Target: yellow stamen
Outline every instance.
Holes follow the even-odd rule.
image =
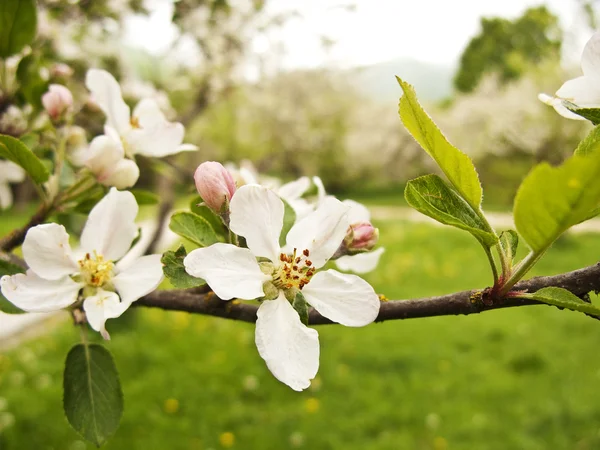
[[[105,261],[102,255],[98,255],[95,250],[94,253],[93,258],[88,252],[83,259],[78,261],[81,270],[81,274],[84,280],[88,285],[96,287],[101,287],[112,279],[114,264],[110,261]]]

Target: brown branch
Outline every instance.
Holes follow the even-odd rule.
[[[10,252],[14,249],[22,244],[29,229],[40,224],[44,223],[47,218],[50,214],[54,206],[43,203],[41,205],[35,213],[23,227],[14,230],[9,234],[0,240],[0,251],[6,252]]]
[[[515,298],[492,299],[481,295],[485,290],[470,290],[441,296],[408,300],[386,301],[382,302],[377,322],[391,320],[451,315],[465,315],[503,308],[543,304],[535,301]],[[138,300],[134,305],[188,312],[250,322],[256,322],[257,305],[239,301],[222,301],[212,293],[207,294],[201,289],[190,289],[186,290],[174,290],[156,291]],[[567,273],[552,276],[536,277],[519,283],[514,287],[514,291],[523,291],[534,292],[542,288],[553,286],[564,288],[578,296],[583,296],[592,291],[600,291],[600,263]],[[312,325],[328,324],[333,322],[311,309],[308,322]]]

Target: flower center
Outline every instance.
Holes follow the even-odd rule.
[[[105,261],[102,255],[98,255],[95,250],[93,257],[88,253],[86,254],[84,258],[78,261],[81,270],[81,274],[84,280],[87,284],[95,287],[99,287],[110,281],[113,274],[114,263],[110,261]]]
[[[273,275],[273,284],[280,289],[290,289],[295,288],[302,289],[310,280],[317,270],[312,266],[312,262],[308,259],[310,250],[304,249],[299,256],[295,248],[293,254],[289,255],[282,253],[280,255],[281,264]]]
[[[130,125],[133,127],[131,128],[137,129],[141,128],[138,117],[134,116],[131,116],[130,121]]]

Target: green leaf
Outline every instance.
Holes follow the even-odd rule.
[[[513,230],[507,230],[501,232],[499,236],[499,241],[502,248],[509,261],[513,261],[516,256],[518,245],[518,234]]]
[[[213,228],[207,220],[191,212],[176,212],[171,218],[169,227],[175,233],[193,242],[201,247],[209,246],[215,243],[219,242],[218,238]]]
[[[600,151],[591,151],[588,157],[574,156],[564,162],[561,166],[553,167],[546,163],[540,164],[532,169],[519,188],[515,199],[514,210],[514,217],[517,230],[533,251],[543,251],[566,230],[572,226],[589,218],[600,202]]]
[[[131,189],[130,191],[134,196],[139,206],[140,205],[153,205],[159,203],[159,196],[152,192],[144,190],[138,189]]]
[[[175,288],[191,288],[207,284],[203,279],[194,277],[188,274],[185,270],[183,261],[187,254],[185,247],[182,244],[175,252],[171,251],[164,253],[161,259],[164,274]]]
[[[48,170],[39,158],[28,148],[20,141],[10,136],[0,135],[0,157],[5,158],[15,163],[24,169],[36,183],[40,184],[48,180],[50,174]]]
[[[203,204],[203,199],[198,196],[193,199],[190,204],[190,210],[194,213],[202,217],[208,221],[218,235],[223,237],[227,235],[227,230],[223,222],[220,217],[207,206]]]
[[[42,108],[41,98],[44,93],[48,90],[49,82],[40,76],[40,67],[39,60],[33,53],[23,58],[20,62],[17,69],[16,75],[19,82],[19,91],[26,102],[40,109]]]
[[[0,258],[0,277],[7,275],[12,275],[25,272],[25,269],[17,265],[11,263]],[[20,309],[14,305],[3,296],[0,291],[0,311],[10,314],[21,314],[25,312]]]
[[[292,305],[293,307],[299,315],[301,321],[304,325],[308,325],[309,311],[308,304],[303,295],[301,291],[298,291],[293,301]]]
[[[536,300],[555,306],[589,314],[600,317],[600,308],[590,303],[584,301],[567,290],[562,288],[554,287],[547,287],[536,292],[530,297]]]
[[[600,125],[600,109],[596,108],[581,108],[576,105],[572,103],[567,101],[562,101],[563,105],[569,110],[574,113],[590,121],[594,125]]]
[[[21,51],[23,47],[31,43],[35,37],[37,24],[37,13],[35,0],[2,0],[0,3],[0,58],[6,58]]]
[[[294,224],[296,220],[296,214],[294,210],[287,201],[281,199],[284,204],[284,217],[282,230],[280,235],[279,242],[282,247],[286,244],[286,238],[288,233]]]
[[[498,239],[494,233],[490,232],[486,225],[470,205],[443,180],[438,175],[426,175],[410,181],[407,183],[404,194],[408,204],[420,212],[444,224],[468,231],[484,245],[488,248],[496,244]]]
[[[83,437],[97,446],[101,446],[117,430],[123,411],[123,396],[117,370],[111,355],[107,349],[97,344],[78,344],[71,349],[66,360],[63,382],[64,390],[63,404],[66,417],[73,428]]]
[[[575,155],[583,156],[587,156],[594,151],[598,151],[598,144],[600,141],[600,126],[596,126],[598,127],[593,128],[591,132],[582,140],[574,152]]]
[[[452,145],[448,141],[418,102],[414,88],[409,84],[396,77],[404,93],[399,102],[399,115],[404,125],[413,137],[436,162],[457,191],[475,211],[479,211],[482,199],[482,188],[474,164],[468,156]]]

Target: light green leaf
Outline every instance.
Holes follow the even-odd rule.
[[[474,165],[469,157],[451,144],[448,141],[418,102],[414,88],[409,84],[398,78],[397,79],[405,94],[400,98],[399,109],[399,115],[404,125],[413,137],[436,162],[457,191],[475,211],[479,211],[482,199],[482,188]]]
[[[7,275],[12,275],[25,272],[25,269],[17,265],[11,263],[0,258],[0,277]],[[3,296],[0,291],[0,311],[10,314],[21,314],[25,312],[20,309],[14,305]]]
[[[600,142],[600,126],[596,126],[580,143],[574,152],[575,155],[584,156],[588,156],[592,151],[597,151],[599,147],[598,143]]]
[[[518,234],[513,230],[507,230],[501,232],[499,237],[499,241],[502,248],[508,260],[512,262],[516,256],[517,251],[518,247]]]
[[[0,58],[6,58],[15,54],[21,51],[23,47],[31,43],[35,37],[37,24],[37,13],[35,0],[2,0],[0,3]]]
[[[546,287],[534,293],[531,298],[552,305],[600,317],[600,308],[590,303],[584,301],[566,289],[555,287]]]
[[[175,233],[193,242],[201,247],[206,247],[218,242],[220,242],[213,228],[207,220],[191,212],[176,212],[171,218],[169,227]]]
[[[304,325],[308,325],[309,315],[309,311],[308,304],[303,295],[301,291],[298,291],[293,301],[292,305],[293,307],[299,315],[301,321]]]
[[[533,168],[520,186],[515,199],[514,210],[514,217],[517,230],[533,251],[543,251],[559,236],[570,227],[587,219],[600,203],[600,151],[591,151],[588,156],[573,156],[560,166],[554,168],[545,162]]]
[[[66,417],[73,428],[83,437],[98,447],[105,443],[114,433],[118,427],[123,411],[123,396],[117,370],[111,355],[107,349],[100,345],[94,344],[78,344],[71,349],[66,360],[63,382],[64,390],[63,404]]]
[[[182,244],[175,252],[171,251],[164,253],[161,259],[164,274],[175,288],[191,288],[207,284],[203,279],[194,277],[188,274],[185,270],[183,259],[188,255],[185,248]]]
[[[28,148],[20,141],[10,136],[0,135],[0,158],[5,158],[15,163],[24,169],[36,183],[40,184],[48,180],[50,174],[48,170],[39,158]]]
[[[140,189],[131,189],[130,191],[134,196],[138,205],[153,205],[159,203],[159,195],[149,191]]]
[[[203,204],[203,199],[198,196],[193,199],[190,204],[190,211],[202,217],[208,221],[211,225],[217,234],[219,236],[223,237],[227,235],[227,230],[224,225],[220,217],[207,206]]]
[[[285,246],[286,242],[286,238],[288,233],[294,224],[296,220],[296,214],[294,210],[287,201],[281,199],[284,205],[284,217],[282,230],[280,235],[279,242],[281,247]]]
[[[490,232],[486,225],[469,204],[444,181],[438,175],[426,175],[408,182],[404,192],[407,203],[420,212],[436,220],[441,223],[459,228],[469,232],[485,246],[489,248],[497,243],[498,239],[494,233]]]

